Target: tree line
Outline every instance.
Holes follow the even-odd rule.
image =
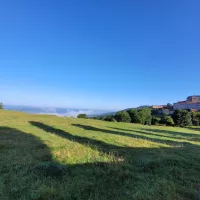
[[[200,124],[200,112],[191,112],[187,110],[175,110],[173,114],[160,114],[159,110],[148,108],[143,108],[141,109],[131,109],[117,112],[115,115],[101,116],[95,117],[91,117],[89,118],[95,119],[113,122],[117,122],[136,123],[146,125],[158,125],[177,126],[183,127],[188,126],[199,126]],[[80,114],[79,116],[78,114],[78,118],[87,118],[87,115]]]

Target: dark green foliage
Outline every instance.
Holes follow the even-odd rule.
[[[193,112],[192,115],[192,124],[195,126],[199,126],[200,124],[200,112]]]
[[[116,120],[113,115],[110,115],[106,116],[104,120],[106,121],[115,122],[116,122]]]
[[[151,112],[152,116],[160,117],[165,115],[163,112],[163,108],[160,108],[156,109],[151,109]]]
[[[145,108],[141,109],[133,109],[128,111],[131,118],[131,122],[133,123],[137,123],[150,125],[151,123],[151,117],[152,119],[151,113],[151,109],[149,108]]]
[[[192,120],[192,125],[195,126],[200,126],[200,124],[198,120]]]
[[[94,117],[94,119],[101,120],[105,120],[105,116],[96,116],[98,117]]]
[[[184,117],[183,124],[185,126],[191,126],[192,124],[191,113],[189,112],[184,112],[183,119]]]
[[[160,123],[161,119],[161,118],[153,116],[152,119],[152,125],[158,125]]]
[[[173,110],[173,105],[169,103],[168,102],[167,107],[168,109]]]
[[[128,112],[124,111],[120,111],[116,113],[115,118],[118,122],[131,122],[131,118]]]
[[[131,122],[134,123],[139,123],[139,113],[137,109],[132,109],[127,111],[129,114],[131,118]]]
[[[152,119],[151,113],[151,109],[149,108],[145,108],[140,111],[142,112],[140,112],[143,117],[143,121],[144,123],[142,124],[151,125],[151,117]]]
[[[175,124],[182,127],[189,126],[193,125],[192,124],[192,122],[191,113],[189,111],[185,110],[177,110],[173,113],[172,117],[174,121]]]
[[[172,117],[170,116],[164,116],[163,118],[162,116],[160,123],[163,124],[167,125],[168,126],[173,126],[174,125],[174,121]]]
[[[0,110],[3,109],[4,109],[3,103],[0,103]]]
[[[160,109],[152,109],[151,114],[155,116],[160,114]]]
[[[80,114],[76,117],[78,118],[82,118],[86,119],[87,117],[87,115],[85,114]]]

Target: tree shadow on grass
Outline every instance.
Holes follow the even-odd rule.
[[[161,133],[169,134],[173,136],[179,135],[177,136],[190,137],[198,136],[198,134],[187,133],[183,132],[176,131],[172,131],[159,129],[149,129],[143,128],[142,130],[155,132],[160,133]]]
[[[184,139],[181,137],[174,137],[170,135],[168,136],[160,134],[156,134],[152,132],[139,131],[134,129],[124,129],[113,127],[109,127],[107,128],[112,128],[113,129],[122,131],[126,132],[130,132],[130,133],[134,134],[134,132],[138,132],[144,134],[144,135],[147,134],[150,136],[162,137],[170,139],[174,138],[175,139]],[[143,128],[142,130],[144,130]]]
[[[198,173],[200,169],[199,155],[199,147],[191,144],[176,148],[143,148],[121,147],[85,137],[77,136],[73,135],[66,131],[58,129],[40,122],[30,121],[30,124],[40,129],[44,130],[46,134],[53,134],[74,142],[92,147],[95,146],[100,152],[110,155],[110,152],[115,151],[115,160],[111,162],[82,163],[66,165],[62,165],[52,158],[50,149],[37,137],[27,133],[6,127],[0,127],[0,169],[1,177],[0,181],[1,191],[0,197],[10,199],[57,199],[61,200],[66,199],[124,199],[175,199],[181,196],[185,198],[193,199],[197,194],[196,186],[200,177]],[[123,161],[119,159],[122,155]],[[176,191],[172,190],[176,186]]]
[[[140,129],[140,131],[133,129],[125,129],[113,127],[108,127],[114,129],[121,131],[124,131],[134,133],[136,132],[144,134],[153,135],[160,137],[172,138],[177,139],[187,139],[189,141],[198,141],[196,142],[200,141],[200,133],[199,135],[197,134],[187,133],[175,131],[171,131],[159,129],[152,129],[154,128],[150,129],[144,128]],[[190,129],[192,130],[196,130],[195,127],[194,129]],[[166,134],[169,136],[167,136],[162,134]],[[144,131],[148,131],[149,132],[144,132]],[[157,134],[154,133],[159,133]],[[170,144],[169,142],[168,144]]]
[[[195,131],[200,131],[200,128],[198,127],[187,127],[187,129]]]
[[[183,132],[173,131],[164,130],[156,129],[144,129],[142,130],[149,131],[159,133],[163,134],[161,133],[168,134],[174,136],[174,138],[179,137],[179,138],[183,137],[184,140],[185,138],[189,141],[193,141],[200,142],[200,134],[187,133]]]
[[[151,132],[146,132],[139,130],[133,130],[131,133],[127,131],[130,131],[132,130],[126,129],[122,129],[110,127],[110,128],[117,129],[116,131],[106,129],[102,129],[86,125],[78,124],[74,124],[72,125],[86,130],[102,132],[104,133],[118,135],[128,137],[135,139],[140,139],[147,140],[153,142],[159,143],[166,144],[173,146],[178,146],[182,145],[187,146],[185,145],[190,145],[189,143],[185,142],[179,142],[169,139],[170,137],[167,139],[162,139],[151,137],[153,134]],[[156,135],[154,134],[156,136],[162,136],[160,135]],[[124,132],[124,130],[126,130],[126,131],[126,132]],[[153,131],[152,129],[151,131]]]
[[[30,194],[27,193],[27,191],[30,191],[32,183],[31,184],[30,180],[33,182],[37,180],[36,176],[41,172],[43,175],[44,169],[42,172],[39,168],[40,163],[52,162],[52,156],[50,151],[48,147],[37,137],[32,135],[13,128],[5,127],[0,127],[0,199],[30,199]],[[48,172],[48,169],[44,171]]]

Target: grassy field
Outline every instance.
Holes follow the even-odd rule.
[[[36,115],[31,115],[19,112],[5,111],[0,111],[0,199],[3,200],[33,200],[56,199],[60,200],[69,199],[77,200],[81,199],[90,200],[126,200],[130,199],[143,200],[153,200],[200,199],[200,129],[196,128],[179,128],[155,126],[145,126],[133,124],[105,122],[104,121],[67,118],[62,118],[54,116]]]

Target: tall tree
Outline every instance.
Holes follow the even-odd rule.
[[[128,111],[131,118],[131,122],[133,123],[148,124],[149,124],[150,126],[152,117],[151,112],[151,108],[145,108],[141,109],[133,109]]]
[[[192,121],[191,114],[189,111],[185,110],[177,110],[173,113],[172,117],[176,125],[184,127],[185,126],[190,126],[192,125]]]
[[[171,103],[167,103],[167,108],[171,110],[173,109],[173,105]]]
[[[115,114],[115,119],[119,122],[131,122],[131,118],[128,112],[124,111],[120,111]]]

